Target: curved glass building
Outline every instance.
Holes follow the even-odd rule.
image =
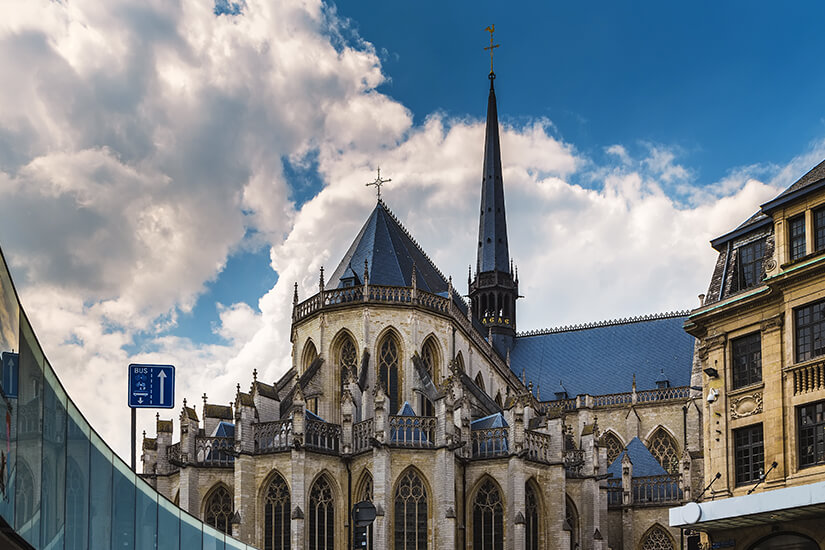
[[[177,507],[134,473],[109,447],[86,420],[66,392],[41,348],[20,303],[3,256],[0,250],[0,348],[2,363],[2,379],[0,383],[0,418],[5,418],[5,426],[0,429],[0,548],[64,550],[134,549],[183,550],[223,550],[252,548],[203,523]]]

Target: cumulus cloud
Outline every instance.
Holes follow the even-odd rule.
[[[373,46],[352,33],[347,22],[318,0],[221,2],[217,4],[78,0],[70,3],[30,2],[9,11],[0,25],[0,65],[10,77],[0,91],[0,233],[26,308],[53,364],[83,411],[123,457],[128,452],[127,411],[122,400],[128,362],[170,362],[178,366],[178,401],[208,393],[211,402],[229,403],[237,383],[247,386],[254,368],[263,380],[274,381],[291,366],[289,331],[294,281],[302,299],[317,291],[319,267],[334,268],[376,202],[365,186],[379,163],[393,181],[384,188],[386,201],[442,270],[463,291],[468,266],[474,262],[484,121],[433,114],[416,126],[407,107],[375,90],[386,79]],[[539,120],[501,129],[511,253],[518,265],[523,295],[518,328],[525,329],[689,307],[706,287],[714,257],[706,241],[740,222],[778,191],[786,173],[803,174],[808,158],[791,161],[791,168],[740,169],[716,185],[696,188],[678,150],[653,144],[637,159],[618,143],[606,149],[611,161],[600,167],[551,131],[551,121]],[[215,330],[223,343],[205,344],[174,335],[177,314],[191,310],[208,283],[220,276],[229,256],[239,248],[266,244],[278,281],[259,301],[257,310],[244,304],[221,304]],[[300,164],[313,157],[323,189],[296,209],[282,163]],[[137,333],[151,335],[149,350],[132,356],[128,351]],[[141,414],[141,425],[152,434],[151,416]]]

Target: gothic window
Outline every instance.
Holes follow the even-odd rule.
[[[501,408],[503,407],[503,402],[500,391],[498,392],[497,393],[495,399],[496,404]]]
[[[612,464],[621,453],[624,447],[618,437],[614,434],[610,432],[606,432],[601,438],[601,445],[607,449],[607,461],[608,465]]]
[[[369,473],[365,473],[358,492],[356,493],[358,501],[373,501],[373,480]],[[367,528],[367,544],[366,548],[369,550],[373,550],[373,526],[371,523]]]
[[[332,489],[326,477],[322,475],[315,483],[310,491],[309,506],[309,550],[330,550],[334,549],[335,532],[334,503]]]
[[[390,410],[391,414],[396,414],[399,409],[400,395],[400,387],[398,378],[399,374],[399,345],[393,335],[386,335],[379,346],[378,376],[379,382],[385,390],[389,399]]]
[[[526,514],[525,550],[538,550],[539,546],[539,519],[540,515],[538,495],[532,482],[527,482],[525,486],[525,496]]]
[[[313,342],[310,339],[305,345],[304,350],[302,355],[301,368],[301,372],[306,371],[312,364],[318,355],[316,348]]]
[[[285,481],[280,475],[275,474],[266,491],[264,505],[264,550],[290,550],[290,524],[291,504],[289,490]]]
[[[34,509],[34,482],[32,472],[25,463],[22,458],[18,458],[18,465],[16,479],[16,484],[15,499],[17,523],[22,524],[29,521],[33,517]]]
[[[342,392],[351,372],[357,372],[357,354],[355,346],[352,340],[349,336],[345,336],[339,350],[339,358],[340,378],[341,390]]]
[[[438,355],[436,346],[433,338],[428,338],[425,342],[422,348],[421,357],[426,369],[432,380],[435,383],[438,372]],[[421,397],[421,410],[423,416],[435,416],[435,411],[433,403],[423,395]]]
[[[679,460],[677,448],[676,444],[672,437],[663,429],[659,428],[653,435],[648,443],[648,447],[651,453],[668,473],[673,474],[678,473]]]
[[[231,495],[224,485],[220,485],[210,492],[206,500],[204,511],[204,522],[224,533],[231,534],[231,521],[233,513],[233,504]]]
[[[464,362],[463,355],[460,351],[455,359],[455,364],[459,371],[463,372],[465,371],[465,367]]]
[[[642,550],[674,550],[673,541],[661,526],[656,525],[647,533],[643,540],[642,547],[641,545]]]
[[[579,545],[579,517],[575,506],[569,496],[566,496],[565,503],[566,504],[565,515],[566,522],[570,530],[570,548],[577,548]]]
[[[503,505],[499,489],[490,479],[486,479],[482,484],[477,493],[473,503],[473,550],[503,550]]]
[[[476,375],[475,380],[475,382],[478,387],[483,391],[485,390],[484,381],[481,372],[480,372]]]
[[[66,494],[66,548],[83,548],[87,547],[86,536],[87,523],[86,514],[88,498],[83,477],[74,459],[69,459],[67,465]]]
[[[408,470],[400,479],[395,493],[394,508],[394,549],[399,550],[423,550],[427,549],[428,527],[428,505],[426,489],[420,477],[412,470]]]

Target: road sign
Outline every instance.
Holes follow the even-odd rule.
[[[18,398],[19,368],[19,353],[3,352],[0,356],[0,363],[2,363],[2,385],[3,391],[8,398]]]
[[[170,365],[136,364],[129,364],[129,370],[128,403],[130,408],[174,408],[174,392],[175,370],[174,366]]]

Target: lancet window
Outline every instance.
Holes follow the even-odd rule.
[[[339,362],[341,391],[343,391],[345,385],[350,377],[350,373],[357,373],[357,354],[355,345],[349,336],[345,336],[339,348]]]
[[[621,454],[623,447],[622,443],[616,435],[610,432],[606,432],[601,438],[601,445],[605,447],[607,451],[607,461],[608,465],[613,463],[617,457]]]
[[[373,501],[373,480],[369,473],[365,473],[358,491],[356,494],[359,501]],[[373,550],[373,526],[371,523],[367,528],[367,544],[366,548],[369,550]]]
[[[650,439],[648,446],[651,453],[659,462],[667,472],[673,474],[678,473],[679,467],[679,458],[676,444],[673,438],[663,429],[659,428]]]
[[[493,481],[487,478],[482,484],[477,493],[473,502],[473,550],[503,550],[503,505],[500,491]]]
[[[385,390],[389,399],[390,410],[391,414],[396,414],[399,409],[400,397],[399,370],[399,346],[394,335],[388,334],[383,339],[379,347],[378,376],[379,382]]]
[[[206,523],[214,527],[224,533],[231,534],[231,521],[233,513],[233,502],[232,497],[224,485],[219,485],[212,491],[207,498],[204,510],[204,519]]]
[[[290,550],[290,493],[285,481],[280,475],[275,474],[266,491],[264,505],[264,550]]]
[[[432,338],[428,338],[425,342],[422,348],[421,357],[431,379],[435,384],[438,373],[438,353],[435,343]],[[435,409],[433,403],[423,395],[421,397],[421,410],[423,416],[435,416]]]
[[[540,516],[538,495],[533,484],[528,481],[525,486],[525,509],[526,513],[525,516],[526,523],[525,536],[525,550],[538,550],[539,546],[539,518]]]
[[[310,492],[309,505],[309,550],[334,550],[335,528],[334,503],[332,489],[326,477],[322,475],[314,484]]]
[[[428,503],[426,489],[421,479],[414,470],[408,470],[400,479],[395,493],[394,508],[394,550],[426,550],[428,540]]]

